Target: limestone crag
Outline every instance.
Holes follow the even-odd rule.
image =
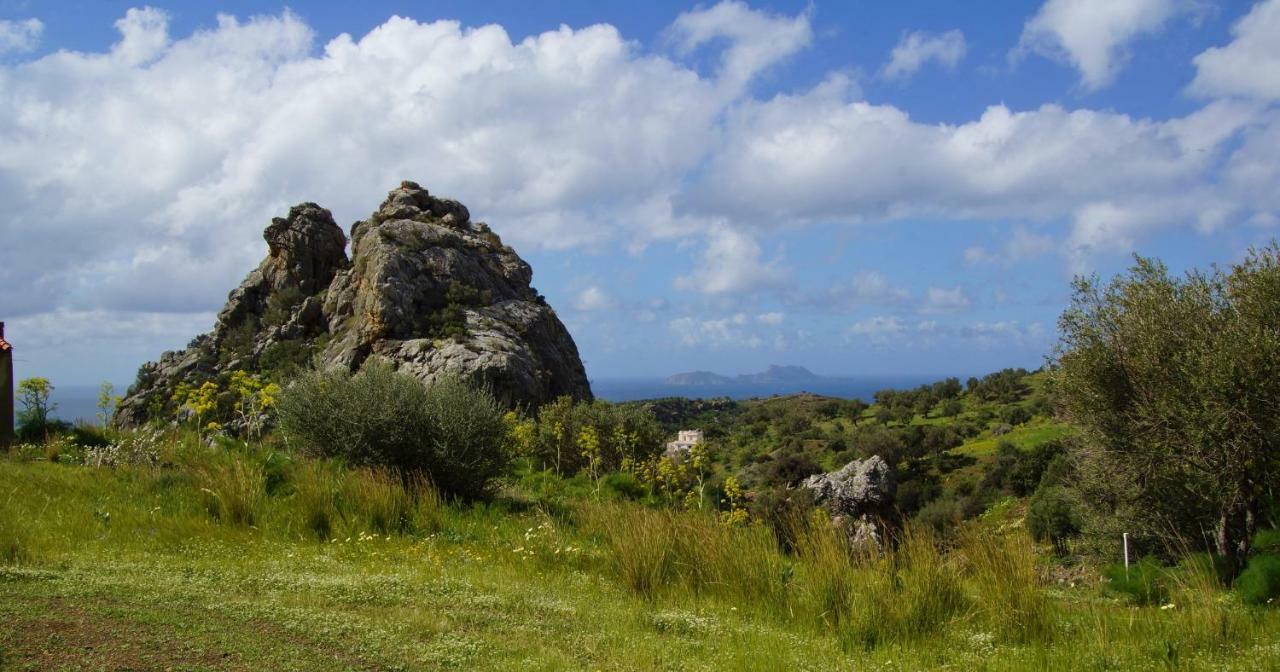
[[[837,471],[810,476],[799,485],[811,493],[815,504],[824,505],[832,515],[834,523],[843,528],[855,544],[868,543],[879,546],[886,541],[888,531],[897,525],[897,513],[894,507],[896,492],[896,477],[891,466],[877,454],[863,460],[854,460]]]
[[[457,375],[488,385],[505,404],[535,407],[562,395],[590,400],[591,391],[574,341],[546,301],[530,285],[533,270],[483,222],[473,222],[466,207],[453,200],[437,198],[415,183],[405,182],[391,192],[376,213],[352,226],[350,262],[345,254],[346,238],[328,211],[310,202],[293,207],[286,218],[276,218],[264,233],[270,254],[230,295],[211,333],[195,338],[185,351],[164,353],[158,362],[145,364],[118,412],[119,421],[134,425],[154,415],[172,411],[171,394],[180,381],[195,384],[243,369],[283,377],[307,364],[355,370],[370,357],[377,357],[428,382],[442,375]]]

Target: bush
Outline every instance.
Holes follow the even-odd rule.
[[[1254,552],[1260,554],[1271,554],[1280,555],[1280,529],[1262,530],[1256,534],[1252,547]]]
[[[1067,539],[1078,534],[1080,530],[1078,519],[1070,499],[1061,487],[1046,487],[1036,492],[1031,501],[1025,521],[1027,529],[1035,540],[1044,543],[1051,543],[1057,555],[1065,555],[1067,551]]]
[[[1246,567],[1235,582],[1235,588],[1243,601],[1249,604],[1271,604],[1280,594],[1280,555],[1265,554],[1252,557]]]
[[[613,404],[603,400],[577,404],[565,395],[539,409],[536,431],[527,450],[535,468],[550,469],[567,476],[595,466],[597,473],[623,469],[625,465],[643,462],[662,453],[664,433],[651,411],[636,405]],[[592,450],[584,450],[582,439],[585,430],[593,437]]]
[[[607,475],[601,480],[601,486],[604,492],[609,493],[617,498],[635,500],[642,499],[646,493],[646,488],[635,475],[629,472],[618,472]]]
[[[1127,571],[1123,564],[1111,564],[1104,567],[1101,574],[1107,579],[1107,589],[1128,596],[1135,604],[1161,604],[1167,601],[1169,595],[1167,570],[1154,558],[1144,557],[1129,567]]]
[[[442,493],[470,498],[486,495],[491,481],[507,466],[503,410],[491,394],[457,379],[445,378],[428,387],[409,375],[398,373],[383,364],[370,364],[354,375],[339,370],[305,373],[280,397],[280,426],[288,439],[315,455],[343,458],[354,465],[391,468],[406,479],[414,475],[426,475]]]

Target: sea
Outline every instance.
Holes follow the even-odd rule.
[[[946,376],[902,376],[830,377],[799,383],[729,383],[710,385],[683,385],[669,384],[662,378],[600,378],[591,380],[593,392],[599,398],[615,402],[671,397],[702,398],[727,397],[738,400],[800,393],[804,392],[847,399],[859,399],[870,403],[875,392],[886,388],[899,389],[912,388],[942,379]]]
[[[887,388],[898,389],[911,388],[940,380],[946,376],[901,376],[825,377],[819,380],[792,384],[784,383],[752,384],[732,383],[713,385],[677,385],[666,383],[664,378],[598,378],[591,381],[593,392],[599,398],[615,402],[661,398],[665,397],[708,398],[727,397],[737,400],[792,394],[805,392],[847,399],[860,399],[869,403],[876,391]],[[55,406],[52,416],[71,422],[97,423],[99,386],[56,385],[51,398]],[[116,384],[116,394],[122,394],[128,388],[127,384]]]

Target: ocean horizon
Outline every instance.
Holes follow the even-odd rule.
[[[672,384],[659,377],[635,377],[595,378],[590,381],[594,396],[613,402],[633,401],[669,397],[681,397],[700,399],[727,397],[736,400],[802,393],[809,393],[847,399],[857,398],[870,403],[875,392],[887,388],[898,389],[911,388],[941,380],[947,376],[897,375],[893,376],[839,377],[823,377],[817,380],[793,383],[741,383],[735,382],[707,385]]]

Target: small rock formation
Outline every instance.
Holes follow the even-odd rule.
[[[799,487],[811,491],[814,503],[822,505],[830,511],[835,522],[846,530],[855,544],[870,543],[881,545],[885,541],[888,527],[896,525],[897,516],[893,506],[896,493],[896,478],[891,466],[876,454],[864,460],[854,460],[837,471],[810,476]]]
[[[507,405],[536,407],[564,394],[583,401],[593,398],[574,340],[542,297],[531,287],[532,269],[484,223],[471,221],[468,209],[459,202],[434,197],[414,182],[402,182],[371,217],[352,226],[350,262],[346,254],[346,238],[328,211],[311,202],[296,205],[285,218],[275,218],[263,233],[270,253],[229,296],[211,333],[196,337],[184,351],[164,353],[158,361],[144,364],[116,416],[121,423],[135,425],[172,410],[171,394],[180,381],[195,385],[239,369],[280,375],[309,364],[355,370],[373,355],[429,383],[441,375],[458,375],[488,386]]]

